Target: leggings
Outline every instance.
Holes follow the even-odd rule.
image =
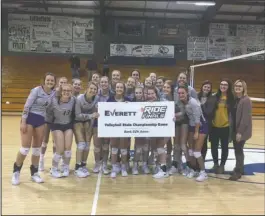
[[[239,142],[238,142],[234,140],[233,143],[235,153],[236,163],[235,172],[240,173],[242,176],[244,173],[244,153],[243,149],[244,147],[245,141],[243,140]]]
[[[229,135],[229,127],[220,128],[214,127],[213,127],[211,131],[211,151],[213,160],[215,165],[219,165],[218,158],[218,154],[219,140],[221,143],[221,151],[222,149],[221,158],[221,165],[223,165],[224,166],[227,160],[228,156]]]

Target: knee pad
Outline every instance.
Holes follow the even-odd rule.
[[[136,151],[135,152],[140,154],[142,151],[142,149],[140,148],[136,148]]]
[[[107,144],[103,144],[102,148],[104,152],[105,151],[108,151],[109,149],[109,145]]]
[[[117,154],[118,152],[118,148],[112,148],[111,150],[112,154]]]
[[[69,151],[64,151],[64,155],[66,158],[70,158],[72,154],[71,150],[67,150]]]
[[[36,156],[40,156],[40,152],[41,148],[32,148],[32,155]]]
[[[124,156],[128,154],[128,149],[120,149],[121,155],[125,155]]]
[[[96,153],[100,153],[101,149],[97,147],[94,147],[94,152]]]
[[[86,144],[84,149],[85,151],[89,151],[90,147],[90,143],[88,142],[84,143]]]
[[[187,149],[187,145],[185,144],[181,144],[181,150],[185,152]]]
[[[77,149],[80,150],[82,150],[83,152],[84,148],[85,150],[86,144],[85,142],[79,142],[77,145]]]
[[[20,149],[20,153],[25,156],[27,156],[29,152],[30,148],[26,148],[22,147]]]
[[[202,156],[201,153],[202,152],[194,152],[193,154],[195,158],[198,158]]]
[[[42,142],[42,143],[41,147],[46,148],[48,143]]]
[[[55,153],[53,157],[53,160],[58,163],[61,159],[62,157],[62,156],[56,153]]]
[[[194,156],[194,154],[192,149],[189,149],[188,151],[189,155],[189,156],[193,157],[191,156]]]
[[[144,144],[143,147],[143,151],[149,151],[149,145],[148,144]]]
[[[165,153],[165,149],[163,148],[157,148],[157,152],[158,154],[162,154]]]

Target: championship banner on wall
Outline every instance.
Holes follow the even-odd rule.
[[[119,102],[98,102],[98,111],[100,116],[98,120],[98,137],[175,137],[175,122],[173,121],[174,113],[174,102],[137,102],[133,103]]]
[[[170,58],[174,58],[174,46],[170,45],[151,45],[133,44],[110,44],[110,56],[115,56],[134,57],[143,57]]]
[[[93,40],[94,30],[94,18],[85,18],[87,19],[59,16],[41,15],[19,14],[8,14],[8,51],[23,52],[50,53],[69,53],[92,54],[94,53],[94,44]]]
[[[206,60],[207,58],[207,37],[188,37],[187,42],[187,60]]]

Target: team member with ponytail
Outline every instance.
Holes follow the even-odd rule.
[[[76,78],[72,80],[73,90],[73,96],[76,97],[79,95],[82,88],[82,81],[79,79]]]
[[[138,167],[140,160],[142,154],[142,169],[143,173],[148,174],[150,173],[150,171],[147,164],[148,160],[149,152],[149,140],[144,137],[135,137],[135,151],[133,164],[132,173],[133,175],[137,175],[139,174]],[[144,100],[144,96],[143,87],[139,86],[138,85],[135,89],[135,97],[133,101],[136,102],[143,102]]]
[[[29,151],[32,146],[32,153],[31,164],[30,168],[31,176],[32,181],[39,183],[43,183],[43,179],[39,176],[38,171],[39,160],[40,156],[40,152],[44,134],[44,128],[45,122],[46,110],[50,103],[55,93],[54,88],[56,81],[56,77],[51,73],[46,73],[44,80],[44,85],[36,87],[32,89],[29,95],[25,104],[20,125],[21,137],[21,147],[17,155],[14,165],[13,169],[12,182],[13,185],[18,185],[20,182],[20,172],[24,161],[29,152]]]
[[[56,147],[56,151],[53,157],[52,163],[52,167],[50,171],[51,175],[56,178],[65,177],[69,176],[69,170],[70,172],[69,166],[71,158],[71,151],[73,136],[73,115],[75,104],[75,99],[72,95],[73,88],[71,84],[64,84],[59,87],[58,96],[54,97],[50,105],[47,110],[47,117],[51,119],[51,129],[53,134],[54,142]],[[58,169],[58,165],[60,161],[64,155],[64,159],[63,174]]]
[[[47,114],[45,118],[45,124],[46,122],[44,129],[44,136],[41,148],[41,151],[39,165],[39,171],[44,171],[44,157],[47,149],[48,141],[49,143],[50,129],[51,131],[50,126],[51,122],[47,119]],[[66,77],[60,77],[58,80],[57,86],[55,90],[56,91],[56,95],[55,93],[54,96],[58,95],[59,89],[62,85],[67,83],[68,81]],[[55,152],[55,145],[53,141],[53,155]]]
[[[92,134],[92,128],[91,119],[98,118],[98,114],[96,111],[96,107],[98,100],[97,94],[98,90],[98,86],[90,81],[89,83],[85,94],[81,94],[76,98],[75,113],[74,133],[77,144],[76,155],[75,175],[82,178],[86,177],[90,174],[87,168],[86,169],[86,164],[90,148],[90,142]]]
[[[168,177],[167,169],[166,164],[166,152],[164,147],[165,143],[165,138],[163,137],[151,137],[150,140],[150,146],[151,144],[153,148],[151,149],[156,149],[157,153],[157,159],[158,157],[157,165],[155,171],[155,175],[154,173],[153,178],[164,178]],[[153,86],[154,87],[150,87],[147,89],[148,99],[147,101],[150,102],[160,101],[158,90]]]
[[[94,150],[95,166],[93,170],[94,173],[98,173],[100,171],[101,163],[102,165],[102,170],[105,175],[109,174],[109,170],[108,169],[107,164],[109,153],[109,145],[110,139],[106,138],[99,138],[98,135],[98,123],[97,119],[95,119],[93,125],[93,132]],[[109,87],[109,82],[108,77],[104,76],[102,76],[99,83],[100,88],[98,92],[98,102],[105,102],[110,98],[111,94]],[[102,164],[101,159],[102,159],[103,163],[103,164]]]
[[[115,179],[116,175],[120,172],[120,169],[117,163],[118,161],[118,152],[120,148],[121,158],[121,173],[123,177],[124,177],[128,176],[127,169],[126,167],[128,162],[128,158],[127,153],[128,155],[129,139],[127,138],[122,138],[116,137],[110,139],[111,145],[111,158],[112,168],[111,177]],[[108,99],[107,102],[127,102],[131,100],[125,96],[126,88],[124,83],[120,81],[118,81],[115,86],[115,94]]]
[[[188,137],[189,151],[190,160],[189,169],[190,167],[189,172],[187,175],[188,178],[193,178],[195,175],[196,161],[198,162],[200,170],[200,174],[199,175],[196,179],[198,181],[203,181],[208,178],[207,177],[205,170],[204,160],[201,153],[201,150],[203,146],[205,138],[208,133],[208,126],[206,120],[203,115],[200,105],[200,103],[195,99],[189,96],[188,92],[188,88],[183,86],[182,88],[181,85],[178,89],[179,98],[181,103],[184,105],[186,114],[187,114],[189,121],[189,133]]]

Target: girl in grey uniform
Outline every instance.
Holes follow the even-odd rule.
[[[45,120],[46,113],[46,109],[51,102],[51,100],[55,93],[53,89],[55,85],[56,81],[56,77],[51,73],[46,73],[44,80],[44,85],[36,87],[32,89],[29,95],[25,104],[20,125],[21,137],[21,143],[22,145],[17,155],[14,165],[13,169],[12,182],[13,185],[18,185],[20,182],[20,172],[24,161],[32,146],[32,159],[31,157],[32,164],[30,167],[31,177],[34,182],[41,183],[43,182],[42,178],[39,176],[38,171],[39,160],[42,141],[43,141]]]
[[[93,170],[94,173],[98,173],[100,171],[101,163],[101,158],[103,162],[102,170],[105,175],[109,174],[109,171],[107,167],[107,162],[109,154],[109,145],[110,139],[106,138],[99,138],[97,133],[98,125],[97,119],[94,120],[93,129],[93,134],[94,150],[95,166]],[[109,88],[109,82],[108,77],[104,76],[102,77],[101,77],[99,85],[100,85],[100,88],[98,92],[98,102],[105,102],[110,98],[111,94]]]
[[[168,177],[167,169],[166,164],[166,152],[164,147],[165,143],[165,138],[163,137],[151,137],[150,139],[150,143],[152,147],[151,149],[156,149],[157,153],[158,163],[159,164],[155,170],[155,175],[154,173],[153,178],[164,178]],[[159,94],[156,88],[154,87],[149,87],[147,91],[148,97],[147,101],[150,102],[160,101]]]
[[[170,175],[174,174],[178,172],[182,172],[182,153],[183,151],[186,159],[187,166],[185,170],[183,171],[183,175],[186,175],[189,171],[188,172],[189,162],[189,154],[187,146],[188,132],[188,118],[185,112],[185,110],[182,104],[179,100],[178,94],[178,90],[179,86],[187,85],[187,75],[184,73],[180,73],[177,80],[177,84],[174,90],[174,99],[175,105],[176,111],[175,109],[176,116],[175,133],[174,146],[173,159],[172,166],[169,172]],[[188,91],[190,96],[196,99],[197,99],[197,93],[192,87],[188,86]]]
[[[50,171],[51,175],[56,178],[65,177],[69,176],[69,166],[72,153],[71,151],[73,136],[73,113],[75,105],[75,99],[72,95],[72,84],[63,84],[59,89],[58,96],[54,97],[50,105],[47,110],[47,117],[50,119],[51,125],[50,127],[53,134],[54,142],[56,147],[56,151],[53,157],[52,163],[52,167]],[[63,174],[58,169],[58,165],[60,161],[64,155],[64,159]]]
[[[77,97],[80,93],[82,86],[82,81],[79,79],[76,78],[72,80],[73,90],[73,96]]]
[[[91,141],[93,126],[92,128],[93,119],[97,118],[98,114],[96,111],[96,107],[98,100],[97,94],[98,90],[98,86],[95,83],[89,82],[88,87],[85,93],[78,96],[76,101],[75,112],[74,134],[77,143],[76,156],[75,175],[78,177],[86,177],[90,174],[87,168],[86,169],[86,164],[90,148],[90,139]]]
[[[134,160],[133,164],[132,173],[133,175],[137,175],[139,174],[138,169],[138,164],[140,161],[141,155],[143,156],[142,159],[143,164],[142,166],[142,170],[144,174],[149,174],[150,172],[150,171],[147,164],[148,160],[149,152],[149,140],[145,137],[136,137],[135,140],[135,149]],[[133,101],[136,102],[143,102],[144,100],[144,96],[143,87],[139,86],[138,85],[135,89],[135,97]]]
[[[189,121],[189,129],[188,142],[189,146],[190,166],[189,172],[187,175],[188,178],[192,178],[196,176],[195,175],[194,169],[196,168],[196,161],[198,162],[200,170],[199,176],[195,179],[198,181],[203,181],[207,179],[207,175],[205,171],[204,159],[203,158],[201,152],[204,142],[206,135],[207,137],[208,131],[208,124],[202,112],[202,110],[199,101],[189,96],[187,87],[179,87],[178,89],[178,93],[180,102],[184,105],[185,111],[188,117]]]
[[[44,158],[47,148],[47,147],[49,140],[50,130],[50,126],[51,122],[49,122],[49,118],[48,120],[46,115],[45,121],[44,136],[41,148],[41,151],[39,165],[39,171],[44,171]],[[66,77],[60,77],[58,80],[58,82],[56,90],[58,92],[59,89],[62,85],[67,83],[68,81]],[[53,141],[53,155],[55,152],[55,145]],[[53,95],[55,96],[57,93]]]

